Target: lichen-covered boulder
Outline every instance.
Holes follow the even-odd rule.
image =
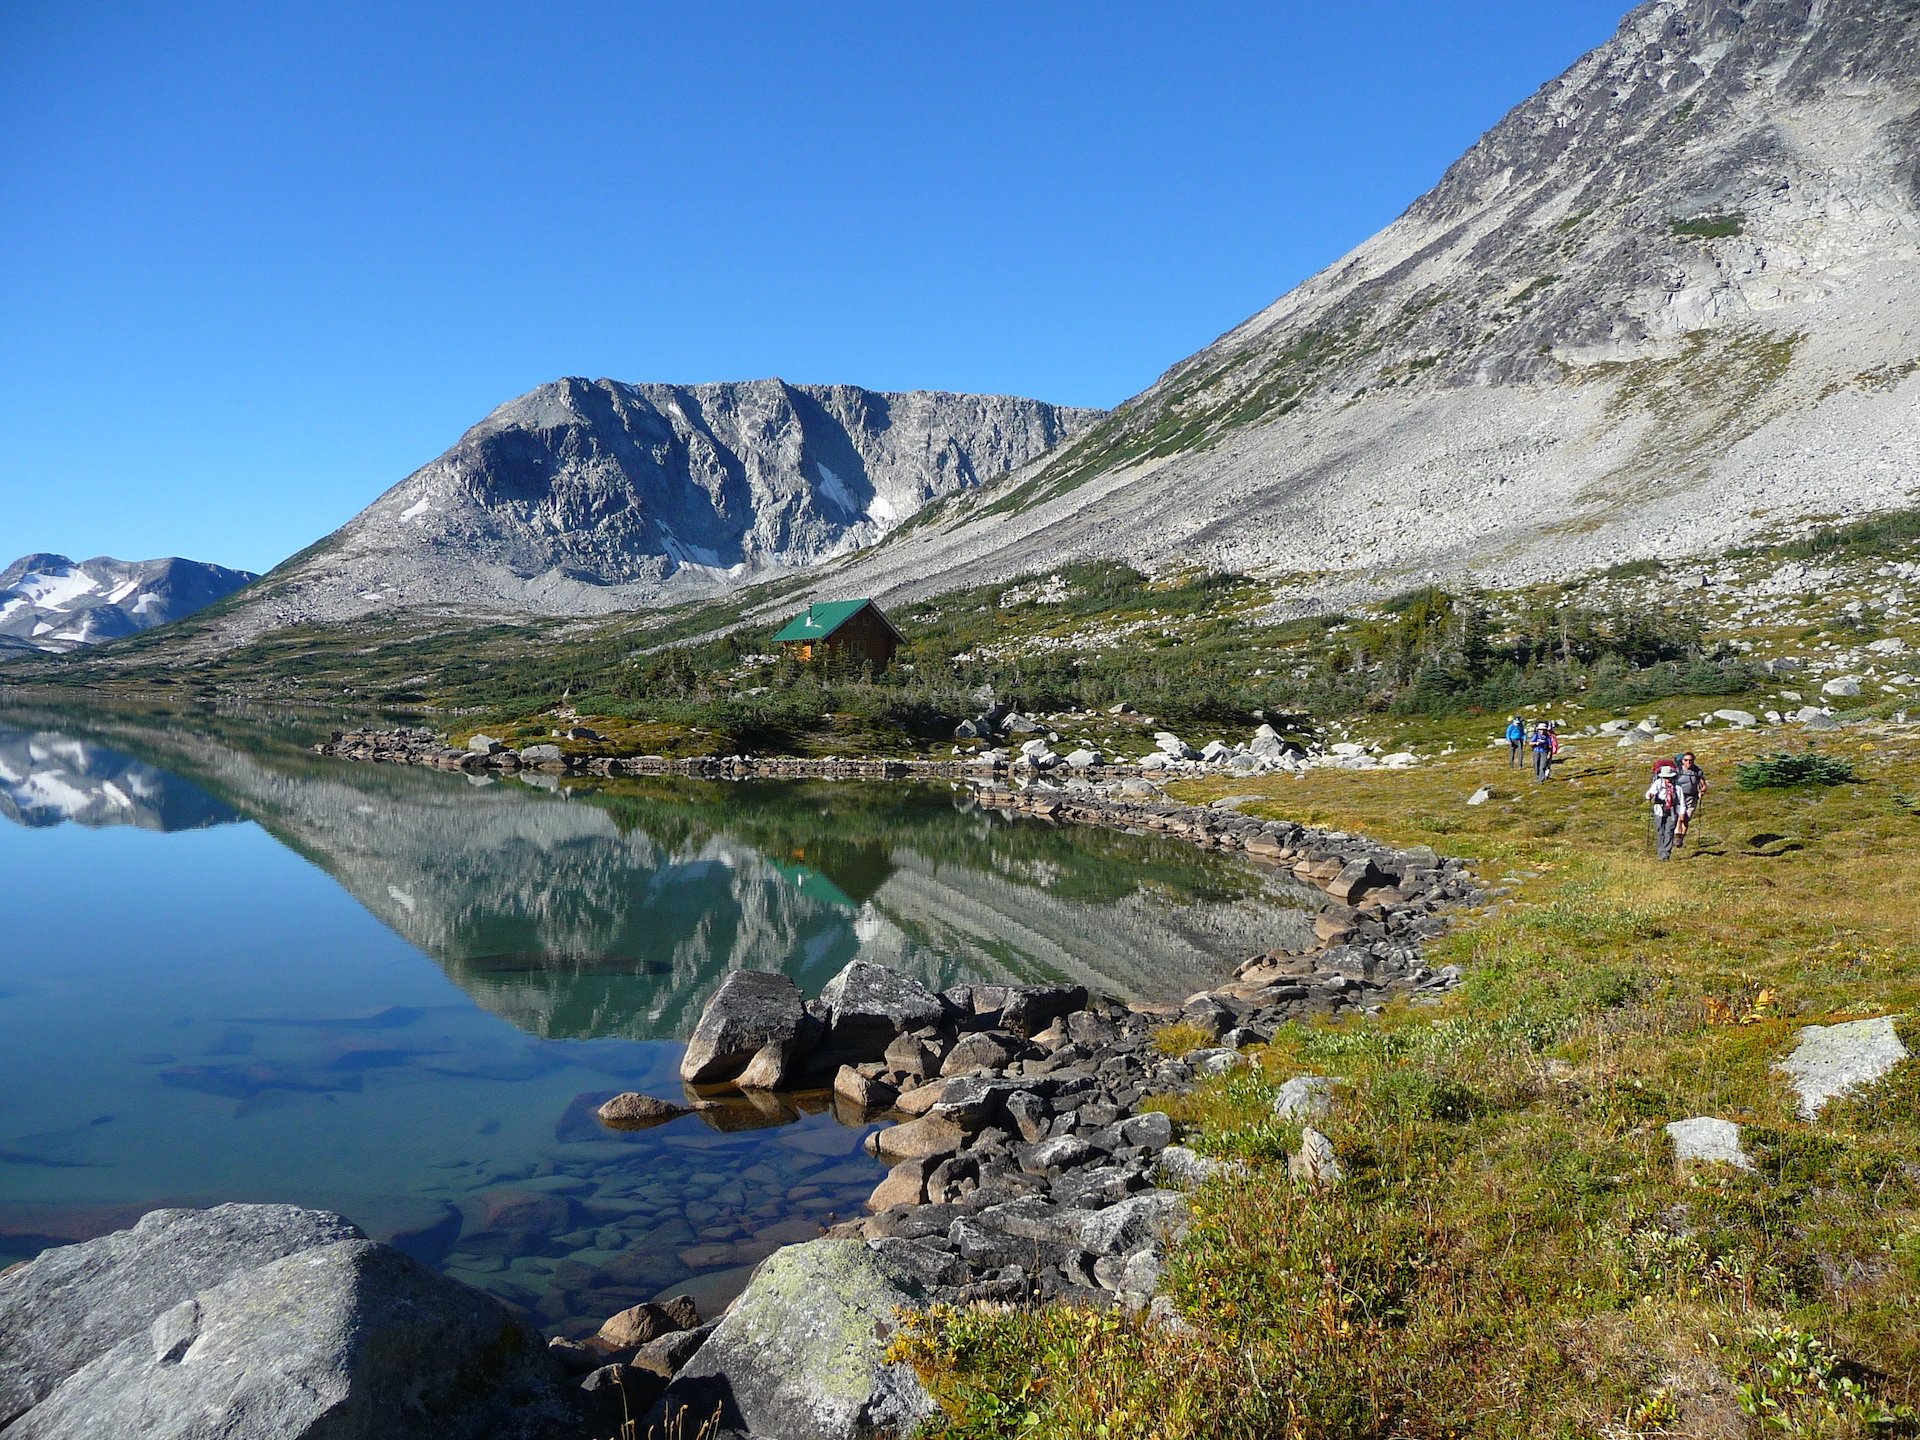
[[[576,1413],[555,1386],[555,1373],[540,1341],[493,1299],[434,1273],[395,1249],[366,1240],[338,1217],[279,1206],[224,1206],[213,1212],[159,1212],[132,1230],[48,1255],[0,1281],[0,1371],[9,1376],[7,1440],[216,1440],[527,1440],[565,1433]],[[87,1336],[48,1366],[56,1326]],[[38,1357],[24,1391],[15,1385],[15,1355]]]
[[[1880,1017],[1826,1026],[1802,1027],[1794,1053],[1776,1067],[1785,1073],[1798,1098],[1800,1115],[1811,1121],[1829,1101],[1878,1080],[1911,1055],[1900,1038],[1893,1017]]]
[[[902,1311],[923,1307],[927,1293],[920,1279],[857,1239],[825,1239],[783,1249],[768,1259],[703,1346],[679,1372],[649,1422],[665,1425],[677,1417],[688,1435],[717,1413],[720,1426],[788,1440],[873,1440],[906,1434],[937,1407],[911,1367],[886,1360]]]
[[[1722,1118],[1699,1116],[1668,1123],[1664,1128],[1674,1148],[1676,1165],[1684,1172],[1703,1165],[1721,1164],[1748,1171],[1755,1170],[1754,1162],[1743,1148],[1740,1125]]]

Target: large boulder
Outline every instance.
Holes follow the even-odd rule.
[[[541,1342],[495,1300],[434,1273],[391,1247],[370,1242],[339,1216],[285,1206],[226,1205],[210,1211],[158,1210],[127,1231],[49,1252],[0,1281],[0,1424],[10,1440],[73,1440],[108,1435],[120,1440],[301,1440],[528,1437],[562,1433],[572,1418]]]
[[[786,1440],[857,1440],[906,1434],[937,1407],[910,1366],[888,1362],[887,1352],[903,1311],[924,1306],[927,1292],[920,1279],[857,1239],[824,1239],[782,1249],[765,1262],[711,1336],[677,1375],[653,1418],[667,1434],[675,1417],[689,1436],[717,1414],[720,1426]]]
[[[680,1077],[687,1083],[706,1084],[746,1078],[763,1088],[777,1088],[810,1048],[816,1028],[793,981],[783,974],[750,970],[731,971],[704,1010],[681,1062]]]
[[[836,1054],[870,1061],[882,1058],[889,1044],[899,1035],[939,1024],[946,1014],[941,1000],[918,982],[885,967],[856,959],[843,968],[823,989],[820,997],[829,1014],[829,1043]]]
[[[307,1249],[363,1236],[359,1230],[339,1216],[294,1207],[229,1205],[210,1210],[156,1210],[130,1228],[86,1243],[52,1249],[0,1281],[0,1430],[41,1401],[71,1374],[145,1328],[173,1305],[244,1271]]]

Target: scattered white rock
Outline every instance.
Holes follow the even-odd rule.
[[[1832,1025],[1804,1027],[1799,1033],[1795,1052],[1775,1067],[1786,1074],[1799,1099],[1802,1118],[1813,1119],[1828,1101],[1883,1077],[1911,1054],[1898,1036],[1892,1016]]]
[[[1326,1118],[1332,1113],[1334,1088],[1342,1082],[1333,1077],[1315,1076],[1298,1076],[1290,1079],[1281,1086],[1272,1105],[1272,1115],[1281,1120],[1309,1120]]]
[[[1754,1170],[1754,1163],[1741,1146],[1741,1126],[1722,1118],[1701,1116],[1668,1123],[1664,1129],[1673,1143],[1676,1161],[1683,1166],[1695,1164],[1726,1164],[1742,1170]]]
[[[1187,1147],[1174,1145],[1161,1150],[1158,1163],[1160,1179],[1173,1189],[1192,1190],[1213,1179],[1223,1177],[1244,1177],[1250,1173],[1249,1167],[1238,1161],[1225,1161],[1201,1155]]]
[[[1300,1151],[1289,1158],[1288,1171],[1290,1178],[1318,1189],[1329,1188],[1340,1183],[1345,1176],[1330,1139],[1316,1129],[1308,1127],[1303,1131]]]

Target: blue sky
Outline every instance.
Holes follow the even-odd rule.
[[[561,374],[678,382],[763,377],[1022,394],[1076,404],[1113,405],[1388,222],[1499,116],[1613,32],[1624,0],[1367,0],[1330,4],[774,3],[147,4],[140,0],[0,1],[0,564],[29,549],[138,558],[174,553],[262,570],[336,526],[502,401]]]

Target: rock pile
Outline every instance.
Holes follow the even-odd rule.
[[[336,732],[313,747],[317,754],[352,760],[414,765],[473,773],[534,771],[612,776],[676,775],[715,778],[969,778],[1010,774],[1029,779],[1051,774],[1071,775],[1081,782],[1092,776],[1302,773],[1315,768],[1404,769],[1419,763],[1413,752],[1379,753],[1381,748],[1348,741],[1310,750],[1262,724],[1244,744],[1214,739],[1198,750],[1167,731],[1157,735],[1155,749],[1134,760],[1119,759],[1091,746],[1077,745],[1062,754],[1055,749],[1059,736],[1050,732],[1023,739],[1012,750],[998,745],[962,753],[957,746],[951,759],[865,759],[737,755],[672,758],[651,755],[620,757],[567,752],[547,742],[514,749],[489,735],[474,735],[465,748],[453,746],[431,731],[414,728]],[[1015,714],[1005,721],[1014,737],[1041,727]],[[592,734],[576,726],[568,738]]]
[[[557,744],[532,744],[516,750],[483,733],[472,736],[465,747],[451,746],[433,731],[420,728],[403,728],[388,730],[363,729],[332,733],[329,739],[314,746],[315,753],[343,759],[422,766],[444,770],[472,772],[538,770],[563,774],[571,764]]]
[[[981,802],[1058,820],[1156,830],[1284,868],[1328,893],[1312,951],[1254,956],[1224,986],[1151,1013],[1068,986],[961,985],[937,994],[884,968],[853,961],[810,1003],[785,976],[737,971],[707,1005],[681,1070],[688,1082],[773,1087],[830,1082],[841,1099],[895,1121],[869,1137],[869,1150],[892,1167],[868,1200],[872,1215],[831,1232],[864,1241],[938,1301],[1056,1301],[1141,1308],[1151,1305],[1168,1241],[1182,1229],[1187,1189],[1217,1168],[1178,1146],[1171,1120],[1142,1103],[1247,1063],[1240,1047],[1268,1040],[1286,1020],[1374,1005],[1393,994],[1434,994],[1457,981],[1457,972],[1429,973],[1419,962],[1419,942],[1443,927],[1442,908],[1478,898],[1461,864],[1423,851],[1395,851],[1355,837],[1218,810],[1029,790],[985,790]],[[1294,1167],[1309,1184],[1336,1184],[1340,1166],[1321,1136]],[[1154,1032],[1171,1019],[1192,1027],[1210,1042],[1177,1057],[1162,1053]],[[1307,1076],[1299,1085],[1301,1114],[1322,1114],[1326,1087]]]

